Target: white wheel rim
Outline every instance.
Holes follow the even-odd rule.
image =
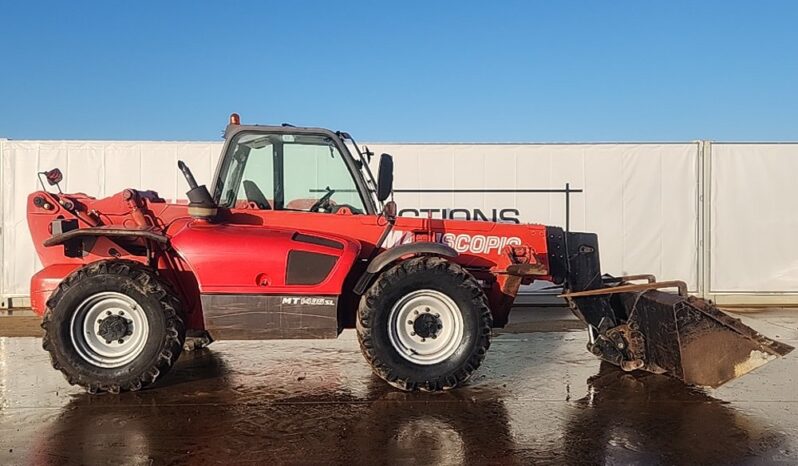
[[[95,366],[105,368],[117,368],[132,362],[143,350],[148,339],[149,328],[147,316],[139,304],[129,296],[116,292],[101,292],[93,295],[83,301],[74,312],[70,325],[70,335],[75,350],[83,360]]]
[[[434,290],[425,289],[412,292],[402,297],[391,309],[388,320],[390,341],[395,350],[403,357],[413,363],[421,365],[431,365],[439,363],[451,357],[462,343],[464,336],[464,330],[462,315],[459,308],[451,298],[444,293]],[[433,333],[430,329],[436,329]]]

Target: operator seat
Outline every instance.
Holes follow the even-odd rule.
[[[256,184],[250,180],[244,180],[243,185],[247,199],[251,202],[255,203],[259,209],[264,210],[271,210],[272,208],[270,204],[264,194]]]

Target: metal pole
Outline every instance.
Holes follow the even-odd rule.
[[[571,288],[569,281],[571,277],[570,251],[569,247],[570,217],[570,183],[566,183],[565,188],[566,208],[565,217],[566,215],[565,224],[565,232],[564,239],[565,255],[566,277],[564,285],[564,291]]]
[[[566,232],[570,232],[570,191],[571,193],[570,187],[570,183],[566,183],[565,187],[566,207],[566,218],[565,220]]]
[[[705,299],[713,298],[711,286],[711,271],[712,237],[711,231],[712,227],[711,221],[713,205],[712,198],[712,182],[713,178],[712,159],[712,141],[703,141],[700,153],[701,165],[699,198],[701,202],[699,213],[699,228],[700,232],[699,245],[699,296]]]

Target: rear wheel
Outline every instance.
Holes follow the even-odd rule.
[[[179,297],[152,270],[139,263],[125,260],[107,260],[93,263],[79,269],[63,280],[47,303],[48,308],[42,324],[44,331],[43,346],[50,354],[53,366],[64,374],[71,384],[84,386],[90,392],[108,391],[116,393],[122,391],[137,390],[153,382],[168,371],[180,355],[185,335]]]
[[[474,277],[458,265],[438,257],[423,256],[401,262],[383,273],[361,299],[358,311],[357,327],[361,350],[377,375],[399,389],[410,391],[414,390],[435,391],[451,389],[465,382],[480,365],[490,344],[492,320],[485,295]]]

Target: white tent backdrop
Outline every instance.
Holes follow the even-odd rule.
[[[684,279],[693,291],[729,302],[772,301],[772,295],[798,294],[798,245],[791,240],[798,187],[789,181],[798,165],[798,144],[714,144],[700,143],[643,144],[368,144],[376,153],[387,152],[395,155],[396,189],[506,189],[563,188],[567,181],[573,189],[585,190],[571,197],[571,229],[599,233],[603,269],[611,274],[655,273],[659,279]],[[97,196],[109,195],[128,187],[157,190],[163,198],[182,198],[187,187],[175,164],[180,158],[190,164],[200,184],[209,182],[222,146],[216,142],[0,141],[0,165],[2,232],[0,296],[6,306],[10,297],[27,297],[29,277],[39,268],[28,233],[25,216],[25,196],[38,187],[36,172],[58,166],[65,172],[65,191],[80,191]],[[498,193],[398,193],[395,198],[406,215],[421,209],[461,209],[458,218],[477,209],[488,218],[495,216],[563,226],[565,201],[562,194]],[[712,202],[704,207],[702,197]]]
[[[710,261],[710,283],[712,291],[718,293],[798,293],[798,207],[798,144],[729,144],[711,143],[711,209],[710,226],[711,238]]]
[[[598,232],[602,266],[607,273],[618,274],[654,273],[660,279],[684,279],[693,290],[697,289],[698,273],[698,143],[686,144],[502,144],[424,145],[402,144],[369,146],[374,150],[392,153],[395,158],[395,189],[511,189],[564,188],[566,183],[585,192],[571,195],[571,230]],[[563,194],[503,193],[410,194],[400,193],[395,196],[400,208],[448,208],[479,209],[489,215],[493,209],[517,208],[521,222],[565,226],[565,199]]]
[[[67,141],[0,141],[0,155],[2,159],[2,204],[2,280],[0,284],[0,293],[6,305],[9,297],[28,296],[30,276],[41,267],[34,251],[26,223],[26,200],[28,194],[40,188],[37,172],[59,167],[64,173],[63,189],[67,192],[82,192],[99,197],[113,194],[129,187],[154,189],[167,199],[181,198],[186,190],[185,180],[177,168],[177,160],[182,159],[190,164],[198,180],[210,180],[221,148],[221,143],[172,142]]]

